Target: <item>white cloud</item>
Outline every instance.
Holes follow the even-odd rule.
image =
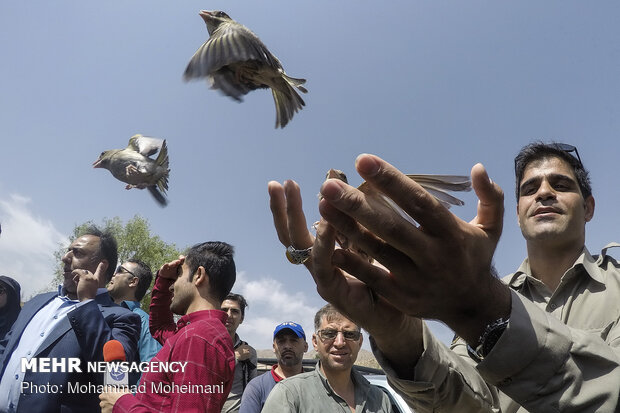
[[[46,289],[53,277],[53,272],[57,263],[53,255],[54,251],[58,248],[59,243],[65,244],[69,241],[66,236],[59,232],[49,220],[35,216],[29,208],[30,199],[17,194],[12,194],[5,198],[0,198],[0,221],[2,228],[2,233],[0,237],[0,274],[12,277],[20,283],[22,290],[22,299],[28,299],[34,294]]]
[[[286,321],[293,321],[302,325],[307,336],[309,345],[311,347],[310,337],[314,330],[313,325],[314,314],[321,308],[311,304],[312,299],[302,292],[298,291],[287,291],[282,283],[272,278],[252,279],[245,272],[241,270],[237,275],[237,280],[233,292],[244,295],[250,306],[246,311],[246,316],[238,331],[241,338],[257,349],[268,349],[272,347],[273,331],[276,325]]]

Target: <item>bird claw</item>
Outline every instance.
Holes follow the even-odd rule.
[[[138,189],[144,189],[149,185],[145,184],[141,184],[135,185],[129,184],[127,185],[126,185],[125,189],[128,190],[135,188]]]
[[[127,164],[126,170],[126,174],[129,175],[137,174],[138,172],[138,170],[136,166],[132,164],[128,165]],[[129,189],[131,188],[126,188]]]

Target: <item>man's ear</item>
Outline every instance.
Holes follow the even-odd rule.
[[[595,207],[595,200],[594,198],[591,194],[585,201],[585,221],[588,222],[593,218]]]
[[[304,353],[308,351],[308,344],[309,343],[305,342],[304,351]]]
[[[101,272],[99,275],[99,285],[101,286],[105,286],[110,280],[107,275],[107,270],[109,267],[109,263],[107,259],[101,259],[99,264],[101,264]]]
[[[208,273],[207,275],[206,271],[203,266],[199,266],[193,276],[193,282],[196,287],[201,287],[206,281],[207,285],[209,281]]]
[[[131,281],[129,282],[129,286],[132,287],[137,287],[137,286],[139,282],[139,278],[135,276],[133,276]]]
[[[318,339],[315,333],[314,335],[313,333],[312,338],[312,343],[315,350],[316,350],[318,346],[318,342],[317,341]]]

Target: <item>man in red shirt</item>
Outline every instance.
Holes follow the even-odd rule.
[[[230,291],[236,279],[236,273],[232,246],[222,242],[206,242],[192,247],[187,256],[163,265],[157,275],[153,290],[150,312],[150,328],[152,336],[164,346],[151,361],[150,365],[172,366],[175,361],[174,370],[154,369],[145,373],[134,397],[127,391],[106,391],[100,394],[102,413],[209,412],[220,412],[231,388],[234,375],[235,359],[231,338],[225,326],[227,314],[220,310],[222,301]],[[183,315],[175,325],[173,313]]]

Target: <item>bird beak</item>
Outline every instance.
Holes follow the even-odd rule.
[[[203,19],[205,22],[210,21],[213,17],[212,13],[209,11],[205,10],[201,10],[199,13],[199,14]]]
[[[99,159],[92,164],[93,168],[98,168],[102,167],[100,165],[102,160],[100,159],[102,158]]]

